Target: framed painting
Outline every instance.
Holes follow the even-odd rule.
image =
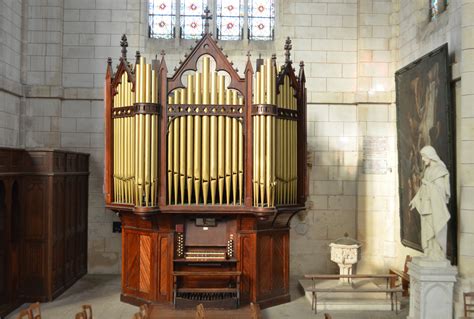
[[[455,264],[457,255],[456,224],[455,141],[454,123],[455,119],[455,110],[451,98],[451,75],[449,66],[448,45],[445,44],[396,72],[397,139],[398,143],[400,217],[401,240],[403,245],[417,250],[422,251],[420,217],[416,209],[410,210],[409,203],[419,189],[424,169],[424,165],[419,151],[426,145],[431,145],[445,164],[450,174],[451,196],[448,206],[451,216],[448,226],[448,237],[447,254],[449,259]]]

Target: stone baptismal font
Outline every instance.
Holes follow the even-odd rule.
[[[348,236],[348,233],[344,233],[344,237],[342,237],[329,244],[330,248],[331,256],[331,261],[337,263],[339,267],[339,275],[353,275],[353,267],[360,259],[361,253],[360,249],[361,245],[358,241]],[[352,284],[351,278],[340,278],[339,283],[348,285]]]

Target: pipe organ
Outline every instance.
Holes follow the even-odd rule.
[[[104,186],[106,207],[119,214],[122,224],[122,300],[129,303],[154,302],[172,303],[178,308],[203,303],[208,306],[233,307],[250,302],[257,302],[263,307],[289,301],[289,222],[294,215],[304,209],[307,196],[306,148],[306,93],[303,61],[297,75],[290,58],[291,42],[288,37],[285,46],[285,62],[279,67],[275,55],[266,59],[258,58],[252,66],[250,52],[242,78],[209,32],[205,33],[169,77],[164,52],[150,62],[138,52],[132,63],[127,58],[127,40],[124,34],[121,42],[122,52],[117,69],[112,70],[112,58],[108,59],[105,83],[105,163]]]

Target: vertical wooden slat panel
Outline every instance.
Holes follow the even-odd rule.
[[[168,295],[169,291],[170,274],[169,259],[168,257],[169,253],[168,246],[169,240],[168,242],[168,237],[160,237],[160,264],[159,271],[160,281],[159,279],[160,284],[159,291],[162,296]]]
[[[139,272],[139,267],[137,267],[139,259],[139,236],[135,233],[131,231],[125,230],[125,251],[123,252],[125,257],[124,260],[126,264],[125,267],[125,271],[123,274],[125,278],[125,284],[127,289],[138,290]]]
[[[272,272],[272,244],[270,235],[264,234],[266,235],[259,235],[258,240],[257,249],[259,258],[258,259],[258,276],[259,280],[258,287],[259,291],[258,298],[261,299],[270,294],[272,289],[272,283],[273,279]]]
[[[140,276],[139,284],[139,288],[140,292],[148,293],[150,292],[151,260],[151,237],[148,235],[139,235],[139,246],[139,278]]]
[[[282,233],[275,233],[272,237],[272,246],[273,250],[272,263],[272,294],[280,294],[285,289],[284,280],[284,274],[285,272],[284,267],[285,263],[284,258],[285,254],[283,244],[284,244],[283,235]]]

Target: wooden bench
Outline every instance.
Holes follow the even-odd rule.
[[[403,296],[409,296],[409,286],[410,278],[408,274],[408,263],[412,261],[412,257],[408,255],[406,257],[403,271],[398,269],[392,268],[389,269],[389,273],[397,275],[400,279],[403,290]],[[398,278],[395,278],[391,280],[390,285],[391,288],[395,288],[397,286],[396,282]]]
[[[240,283],[241,271],[174,271],[173,274],[173,303],[176,308],[176,303],[178,294],[183,293],[194,293],[198,294],[215,293],[231,293],[236,295],[236,308],[238,308],[240,304]],[[218,287],[212,288],[190,287],[178,287],[178,277],[201,277],[231,277],[235,278],[236,287]]]
[[[465,292],[463,293],[464,309],[464,317],[460,318],[462,319],[466,319],[471,318],[471,314],[474,314],[474,292]]]
[[[404,291],[401,287],[389,288],[389,283],[394,277],[397,278],[398,276],[394,274],[363,274],[349,275],[327,274],[315,274],[313,275],[305,275],[304,278],[312,280],[312,287],[306,290],[312,292],[312,308],[317,314],[317,293],[357,293],[383,293],[390,294],[391,304],[391,309],[395,311],[398,315],[398,297],[397,293]],[[345,287],[343,286],[331,288],[316,288],[316,280],[338,280],[342,278],[357,279],[386,279],[386,288],[379,287],[377,288],[370,288],[354,289],[351,287]]]

